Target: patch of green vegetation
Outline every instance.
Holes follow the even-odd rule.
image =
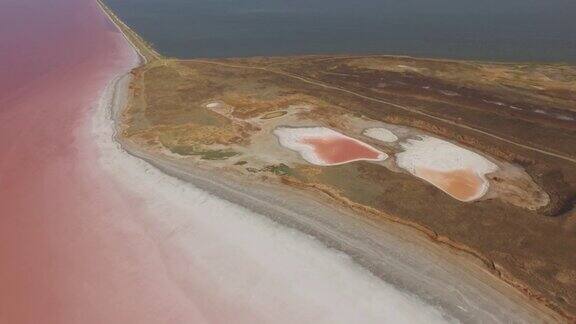
[[[186,155],[191,156],[196,155],[200,156],[204,160],[224,160],[238,154],[237,152],[230,150],[218,149],[220,150],[209,150],[203,149],[190,145],[176,145],[178,146],[169,147],[170,151],[177,154],[182,155]]]
[[[282,163],[281,163],[277,165],[271,165],[266,167],[262,169],[264,171],[271,172],[275,174],[280,176],[287,175],[291,175],[292,171],[289,166],[286,165]]]
[[[323,183],[339,189],[346,197],[356,202],[370,206],[373,206],[373,202],[381,195],[384,188],[374,177],[368,177],[363,174],[359,168],[362,164],[362,162],[357,162],[324,168],[322,173],[319,176],[319,180]],[[384,167],[381,167],[383,172],[386,172]]]
[[[282,163],[275,165],[269,165],[262,168],[258,169],[252,167],[248,167],[245,169],[249,172],[254,173],[265,172],[269,172],[279,176],[292,175],[294,174],[293,170],[288,166]],[[239,161],[242,162],[246,162],[244,161]]]
[[[260,118],[262,119],[271,119],[283,116],[287,114],[287,111],[275,111],[267,113]]]
[[[231,150],[209,150],[205,151],[202,151],[200,154],[202,159],[207,160],[223,160],[233,156],[237,155],[238,153]]]

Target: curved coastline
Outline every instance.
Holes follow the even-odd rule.
[[[496,320],[498,315],[507,316],[505,310],[514,310],[510,321],[532,321],[537,320],[547,322],[560,321],[558,314],[540,303],[539,298],[526,289],[517,289],[522,285],[514,284],[513,280],[495,276],[493,269],[487,269],[485,259],[440,239],[430,243],[430,237],[421,229],[409,224],[398,224],[384,220],[384,224],[360,217],[355,212],[333,206],[326,197],[311,197],[302,192],[278,185],[249,182],[230,176],[216,175],[208,169],[184,169],[177,161],[158,157],[123,139],[115,132],[114,138],[120,149],[133,156],[146,162],[168,176],[177,178],[214,195],[263,215],[281,224],[312,236],[330,248],[334,248],[347,254],[356,262],[380,278],[404,290],[414,294],[423,294],[424,300],[453,314],[457,314],[456,318],[466,320],[467,310],[463,311],[460,305],[450,305],[444,300],[435,298],[428,288],[419,287],[413,280],[423,278],[407,269],[419,261],[415,256],[433,259],[449,267],[445,268],[436,264],[435,270],[426,267],[428,273],[436,271],[437,276],[449,273],[473,284],[476,289],[492,291],[497,293],[489,297],[481,298],[481,303],[502,307],[501,311],[485,312],[485,319]],[[110,103],[98,109],[108,109],[115,126],[119,123],[118,116],[126,105],[129,95],[130,72],[113,80],[110,84],[112,98],[103,101]],[[382,260],[392,260],[397,256],[407,257],[399,251],[391,251],[376,241],[383,238],[383,243],[395,242],[406,247],[413,255],[406,264],[397,264],[395,270],[409,272],[408,277],[390,275],[390,264],[383,264]],[[147,60],[98,0],[102,9],[117,27],[139,56],[141,64],[145,64]],[[445,287],[454,281],[453,277],[445,277],[451,281],[433,283],[431,287]],[[454,250],[450,251],[436,242],[444,243]],[[436,263],[428,261],[421,266],[430,267]],[[391,252],[391,256],[385,256],[382,251]],[[458,266],[454,266],[459,262],[464,262],[465,266]],[[439,280],[432,275],[428,280]],[[361,238],[360,234],[369,235]],[[346,227],[353,230],[345,231]]]

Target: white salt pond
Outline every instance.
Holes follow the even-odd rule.
[[[370,128],[366,129],[363,131],[363,135],[384,142],[394,142],[398,140],[398,138],[394,133],[389,130],[385,128],[380,127],[376,127],[374,128]]]
[[[419,139],[410,139],[400,144],[405,151],[398,154],[396,159],[397,165],[414,175],[432,184],[454,198],[463,201],[472,201],[480,198],[488,191],[489,183],[485,175],[498,169],[496,165],[481,155],[443,140],[428,136],[419,136]]]
[[[297,152],[307,161],[310,163],[323,166],[336,165],[362,160],[373,161],[381,161],[387,158],[386,154],[365,143],[325,127],[303,127],[299,128],[285,127],[279,127],[274,130],[274,134],[278,137],[280,145]]]

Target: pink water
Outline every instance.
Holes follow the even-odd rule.
[[[315,153],[321,160],[328,164],[340,164],[360,160],[377,160],[382,154],[378,151],[373,149],[367,145],[363,145],[357,141],[349,138],[341,137],[327,137],[325,138],[306,138],[301,141],[302,143],[312,145]]]
[[[160,255],[142,227],[132,217],[139,212],[137,198],[131,196],[92,163],[97,157],[95,145],[87,137],[78,136],[78,126],[85,122],[101,91],[114,75],[131,67],[136,57],[113,25],[109,23],[93,0],[6,0],[0,6],[0,154],[0,323],[196,323],[199,319],[198,312],[186,300],[167,275]]]
[[[420,167],[416,169],[416,176],[424,179],[460,201],[471,201],[479,198],[484,194],[485,188],[485,180],[470,169],[463,169],[451,171],[438,171]]]

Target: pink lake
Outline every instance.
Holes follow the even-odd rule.
[[[0,323],[142,323],[193,322],[200,319],[196,311],[167,276],[163,262],[145,231],[132,217],[138,214],[138,199],[124,190],[93,164],[99,154],[93,142],[77,129],[86,121],[104,87],[115,75],[125,72],[136,63],[136,57],[121,35],[102,13],[94,0],[6,0],[0,6],[0,39],[2,43],[0,51],[0,214]]]

